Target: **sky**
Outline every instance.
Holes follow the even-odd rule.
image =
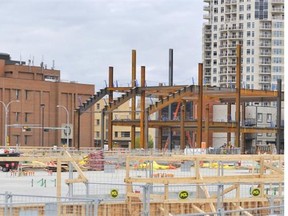
[[[156,86],[160,83],[169,84],[169,49],[173,49],[174,56],[174,85],[190,85],[193,81],[197,82],[198,64],[201,60],[203,13],[203,0],[62,0],[12,0],[6,1],[2,0],[0,10],[1,17],[0,40],[0,52],[9,53],[12,59],[26,61],[34,59],[34,65],[39,66],[42,60],[50,69],[54,65],[56,69],[61,70],[61,81],[74,81],[87,84],[94,84],[96,91],[105,87],[108,77],[109,66],[114,67],[114,81],[120,86],[131,86],[132,50],[135,49],[137,53],[136,79],[140,84],[140,66],[146,66],[146,83],[150,86]]]

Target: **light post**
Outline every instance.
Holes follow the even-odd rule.
[[[69,113],[66,107],[62,105],[57,105],[57,108],[62,108],[66,111],[67,117],[66,135],[67,139],[67,146],[69,149],[69,133],[67,133],[71,131],[68,131],[68,126],[70,129],[69,124]],[[71,162],[69,162],[69,179],[73,179],[73,168]],[[73,185],[71,182],[69,185],[69,190],[68,194],[70,194],[67,196],[72,197],[73,195]]]
[[[68,132],[69,122],[69,113],[66,107],[62,105],[57,105],[57,108],[63,108],[66,112],[67,116],[67,120],[66,133],[67,141],[66,142],[68,148],[69,146],[69,132],[68,134],[69,130]]]
[[[15,102],[19,102],[19,100],[13,100],[11,101],[7,104],[6,104],[2,101],[0,101],[1,104],[3,105],[5,113],[5,118],[4,129],[5,127],[4,136],[4,144],[6,148],[7,146],[7,129],[8,117],[9,107],[11,103]]]

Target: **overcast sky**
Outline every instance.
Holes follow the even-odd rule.
[[[118,86],[127,86],[131,81],[131,57],[132,49],[137,50],[137,79],[140,83],[140,66],[146,66],[146,78],[148,85],[157,85],[161,82],[168,84],[169,48],[174,49],[174,84],[181,85],[192,84],[192,76],[197,83],[197,65],[201,60],[201,50],[203,14],[203,0],[198,0],[60,0],[10,0],[1,2],[0,11],[1,17],[0,40],[0,52],[9,53],[14,61],[21,59],[26,62],[34,57],[34,65],[40,65],[42,58],[49,69],[55,59],[55,68],[61,70],[61,79],[67,81],[76,81],[80,83],[95,84],[95,90],[105,87],[105,80],[108,81],[108,66],[114,66],[114,80],[118,82]]]

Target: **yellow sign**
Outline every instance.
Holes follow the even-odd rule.
[[[110,193],[111,197],[113,198],[117,198],[118,196],[118,190],[114,189],[112,189]]]
[[[259,196],[261,191],[260,190],[259,188],[254,188],[251,193],[253,196]]]
[[[180,193],[179,191],[178,197],[181,199],[187,199],[189,197],[189,193],[186,191],[181,191]]]

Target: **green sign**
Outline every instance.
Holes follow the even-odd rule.
[[[187,199],[189,197],[189,193],[186,191],[181,191],[181,193],[180,191],[178,195],[179,199]]]
[[[114,189],[112,189],[110,193],[111,197],[113,198],[117,198],[118,196],[118,190]]]
[[[254,188],[251,193],[253,196],[259,196],[260,194],[260,189],[258,188]]]

